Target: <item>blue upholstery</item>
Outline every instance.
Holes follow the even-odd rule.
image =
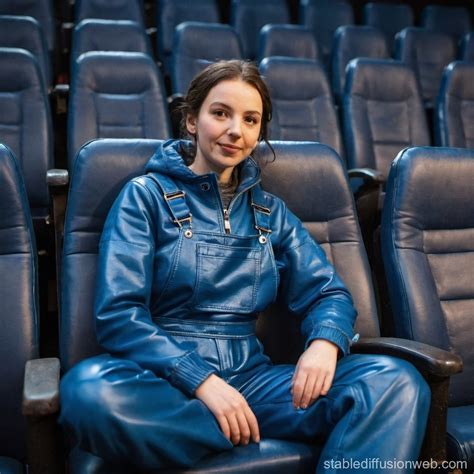
[[[143,4],[141,0],[76,0],[75,5],[75,23],[78,24],[82,20],[88,18],[115,20],[125,20],[134,21],[141,25],[144,25],[143,8]]]
[[[125,138],[168,138],[171,134],[163,80],[154,62],[149,56],[142,53],[122,52],[88,52],[79,57],[73,70],[68,113],[68,163],[71,170],[75,154],[83,144],[92,139],[112,137]]]
[[[152,140],[108,140],[93,141],[81,149],[76,160],[70,188],[64,235],[63,282],[62,294],[60,350],[63,369],[67,370],[75,363],[84,358],[102,352],[96,341],[92,316],[98,244],[104,221],[110,206],[126,181],[143,172],[143,167],[160,142]],[[348,187],[344,166],[338,156],[329,148],[315,143],[273,142],[278,159],[263,169],[263,186],[270,191],[280,195],[303,220],[313,236],[317,238],[352,292],[359,315],[357,330],[367,336],[379,335],[376,308],[366,256],[356,221],[352,197]],[[264,440],[258,445],[250,445],[204,460],[187,473],[256,473],[313,472],[318,451],[316,446],[286,441]],[[299,322],[292,318],[279,319],[273,308],[259,319],[259,331],[269,354],[284,360],[293,360],[299,353],[300,348],[296,340],[289,340]],[[71,454],[71,474],[122,472],[116,466],[109,466],[95,457],[76,451]],[[272,159],[268,148],[262,146],[258,153],[263,160]],[[298,182],[299,191],[295,193],[294,182]]]
[[[253,0],[232,0],[231,4],[230,19],[230,24],[235,28],[239,35],[242,43],[243,54],[246,59],[256,59],[258,52],[258,48],[259,34],[262,27],[267,24],[286,24],[290,22],[288,7],[285,0],[260,0],[256,2]]]
[[[460,446],[461,459],[469,457],[470,466],[464,472],[471,472],[474,466],[474,384],[474,350],[472,340],[474,329],[474,280],[471,275],[474,264],[474,214],[473,210],[474,194],[474,150],[455,148],[435,148],[421,147],[404,150],[392,164],[388,181],[382,220],[382,249],[393,313],[393,324],[397,336],[408,338],[449,350],[462,357],[464,364],[463,372],[452,377],[450,385],[450,407],[448,421],[449,439],[456,439]],[[454,452],[452,440],[450,452]]]
[[[346,72],[346,67],[350,60],[360,57],[381,58],[389,58],[390,56],[388,45],[385,37],[382,32],[375,28],[370,26],[362,26],[349,25],[339,27],[334,34],[334,39],[332,55],[332,83],[334,94],[339,101],[341,100],[344,92]]]
[[[26,454],[25,425],[21,410],[24,369],[26,361],[38,356],[38,308],[36,252],[30,212],[25,188],[20,167],[10,150],[5,145],[0,145],[0,300],[2,304],[0,315],[0,359],[2,363],[0,367],[0,398],[1,404],[0,457],[0,472],[13,473],[20,472],[18,462],[24,462]]]
[[[301,140],[318,141],[332,147],[341,155],[343,151],[341,135],[330,88],[324,69],[318,62],[309,59],[276,57],[264,58],[260,65],[260,70],[270,90],[273,105],[272,118],[270,125],[270,138],[276,140]]]
[[[397,61],[361,58],[353,60],[348,64],[345,93],[343,102],[344,134],[348,164],[348,168],[357,168],[366,167],[375,169],[387,175],[392,161],[400,150],[408,146],[430,145],[430,140],[426,117],[413,71],[405,65]]]
[[[185,22],[176,26],[172,60],[171,73],[173,93],[186,94],[190,83],[194,76],[210,63],[220,59],[242,59],[242,54],[239,38],[235,30],[229,25],[200,22]]]
[[[334,33],[339,26],[354,24],[354,13],[351,4],[343,0],[302,0],[300,4],[299,19],[299,23],[309,27],[314,32],[322,57],[322,61],[329,70]]]
[[[474,63],[466,61],[458,61],[452,63],[445,69],[441,83],[436,112],[435,128],[437,144],[444,146],[474,148]]]
[[[23,49],[9,48],[0,48],[0,142],[10,147],[17,158],[22,168],[24,178],[28,193],[33,218],[42,219],[48,214],[49,198],[45,172],[53,166],[53,151],[51,119],[48,99],[38,63],[30,53]]]
[[[459,46],[459,59],[467,61],[474,61],[474,32],[470,32],[465,35],[462,39]]]
[[[144,28],[139,24],[133,21],[122,20],[84,19],[73,29],[71,55],[71,66],[82,53],[90,51],[116,51],[139,52],[153,56],[150,42]]]
[[[157,16],[157,42],[159,57],[164,65],[165,71],[169,71],[173,47],[175,28],[181,23],[187,21],[191,21],[215,23],[220,23],[219,12],[216,0],[199,0],[199,2],[192,0],[157,0],[156,8]]]
[[[471,29],[471,24],[469,12],[467,8],[462,7],[438,5],[428,5],[421,11],[421,26],[430,30],[448,34],[458,39],[465,34]]]
[[[37,60],[41,70],[44,82],[47,87],[51,86],[51,69],[50,58],[46,42],[40,24],[33,17],[6,15],[0,16],[0,47],[20,48],[29,51]]]
[[[0,457],[0,472],[3,474],[24,474],[24,466],[19,462],[14,459],[1,456]]]
[[[0,15],[8,15],[29,16],[35,18],[41,26],[46,40],[47,46],[49,51],[52,52],[55,46],[55,28],[54,17],[53,0],[0,0]]]
[[[414,26],[414,16],[413,11],[410,5],[401,3],[397,4],[385,3],[374,3],[370,2],[364,6],[363,15],[363,23],[370,26],[376,27],[384,33],[391,51],[393,51],[395,43],[395,37],[396,33],[407,27]]]
[[[426,29],[414,27],[410,27],[403,30],[397,35],[395,57],[411,67],[415,73],[420,86],[422,97],[428,107],[432,107],[434,101],[438,94],[443,68],[456,59],[456,42],[451,36],[441,33],[426,30]]]
[[[260,61],[266,57],[275,56],[297,57],[302,58],[317,60],[319,59],[319,50],[313,32],[307,28],[300,25],[280,24],[267,24],[260,31],[258,60]]]

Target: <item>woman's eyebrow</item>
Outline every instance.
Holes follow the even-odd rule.
[[[224,108],[228,110],[230,110],[233,108],[228,105],[222,102],[216,101],[217,102],[212,102],[210,105],[210,107],[216,107],[216,106]],[[247,110],[249,111],[245,111],[245,113],[255,114],[259,115],[263,115],[262,114],[260,111],[256,110]]]

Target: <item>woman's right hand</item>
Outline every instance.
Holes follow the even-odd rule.
[[[206,405],[216,418],[224,435],[235,445],[246,445],[251,440],[257,443],[260,441],[259,429],[257,420],[244,397],[235,389],[215,374],[211,374],[195,391],[195,395],[199,399]]]

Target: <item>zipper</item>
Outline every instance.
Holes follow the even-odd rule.
[[[230,234],[231,232],[231,226],[229,217],[229,213],[228,209],[224,209],[223,216],[224,214],[224,229],[226,234]]]

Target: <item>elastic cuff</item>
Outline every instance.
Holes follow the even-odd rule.
[[[207,377],[213,373],[216,373],[216,370],[195,353],[191,352],[186,356],[180,359],[173,371],[170,378],[170,382],[189,396],[193,396],[196,389]]]
[[[308,338],[305,346],[305,350],[311,342],[316,339],[324,339],[329,341],[337,345],[344,355],[348,355],[351,340],[344,332],[337,328],[330,326],[319,325],[314,328],[312,332]]]

